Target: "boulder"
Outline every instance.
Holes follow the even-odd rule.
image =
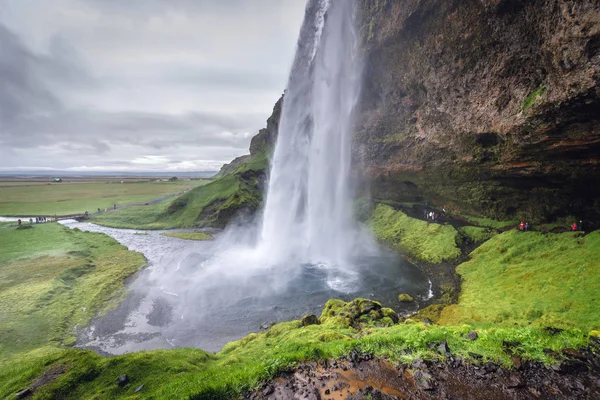
[[[301,322],[303,327],[305,327],[311,325],[317,325],[319,324],[319,320],[317,316],[313,314],[307,314],[303,316]]]
[[[414,298],[408,294],[404,293],[398,295],[398,301],[402,303],[409,303],[414,301]]]
[[[129,383],[129,379],[127,375],[125,374],[122,375],[118,377],[120,378],[117,379],[117,383],[119,387],[123,387],[127,385]]]
[[[478,333],[474,331],[470,332],[466,335],[466,338],[472,341],[477,340],[478,338]]]
[[[27,389],[21,390],[16,393],[15,394],[15,398],[18,399],[23,399],[31,395],[32,395],[32,391],[28,388]]]

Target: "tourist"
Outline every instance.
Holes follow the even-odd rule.
[[[521,221],[519,225],[519,229],[520,231],[524,231],[525,227],[525,225],[523,221]]]
[[[578,230],[578,226],[576,222],[571,226],[572,231],[576,231]]]
[[[530,226],[530,225],[527,221],[525,224],[525,231],[528,231]]]
[[[580,220],[579,223],[579,231],[584,231],[582,220]]]
[[[117,207],[115,203],[114,205],[114,210],[116,210],[116,206]]]
[[[34,219],[30,218],[29,219],[30,224],[33,224],[33,220]]]
[[[20,226],[22,222],[21,219],[17,219],[19,220],[17,221],[19,226]]]

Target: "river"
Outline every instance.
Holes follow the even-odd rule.
[[[413,265],[389,253],[363,258],[353,271],[342,271],[318,265],[303,265],[297,268],[279,268],[271,265],[260,268],[245,268],[244,258],[240,257],[238,268],[221,268],[214,259],[219,243],[219,233],[214,241],[189,241],[160,235],[165,231],[140,231],[110,228],[71,220],[60,222],[67,227],[106,234],[132,250],[140,252],[148,259],[148,266],[130,280],[128,295],[117,308],[94,320],[86,327],[80,327],[77,347],[91,349],[103,355],[116,355],[135,351],[181,347],[194,347],[216,352],[227,342],[239,339],[252,332],[256,332],[272,323],[296,319],[307,313],[319,314],[328,298],[339,298],[349,300],[358,297],[374,298],[399,312],[408,312],[416,309],[416,304],[402,305],[395,299],[399,293],[409,293],[419,301],[427,300],[430,292],[430,283],[424,274]]]

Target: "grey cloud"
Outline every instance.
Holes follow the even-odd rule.
[[[286,20],[292,15],[296,27],[301,22],[304,0],[230,0],[226,1],[190,0],[132,0],[127,2],[112,0],[58,0],[54,3],[37,0],[26,6],[19,0],[6,0],[0,11],[0,169],[23,167],[141,167],[134,161],[150,157],[165,161],[164,168],[171,169],[206,166],[213,169],[246,152],[251,136],[264,126],[273,104],[283,90],[296,39],[295,33],[273,34],[291,24]],[[196,15],[201,22],[208,15],[213,20],[223,22],[225,28],[215,33],[214,26],[194,25]],[[185,27],[178,26],[176,12],[185,18]],[[251,35],[251,40],[239,46],[236,41]],[[27,8],[37,6],[38,13],[30,13]]]

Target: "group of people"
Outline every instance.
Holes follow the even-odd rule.
[[[430,221],[437,222],[441,215],[442,216],[446,217],[446,211],[447,210],[443,209],[441,214],[437,212],[433,211],[428,211],[427,208],[424,211],[424,219],[428,221]]]
[[[435,222],[439,218],[439,214],[434,212],[433,211],[429,212],[426,210],[425,209],[424,217],[426,220],[430,220]]]
[[[48,222],[48,221],[47,217],[36,217],[35,220],[35,224],[42,223]],[[22,224],[22,220],[20,219],[17,220],[19,226],[20,225]],[[33,218],[29,218],[29,223],[32,224],[33,224]]]
[[[572,224],[571,229],[573,231],[583,231],[583,223],[581,219],[578,224],[577,222],[576,222]]]
[[[528,231],[530,228],[530,224],[527,222],[525,222],[521,221],[519,225],[519,230],[522,231]]]

